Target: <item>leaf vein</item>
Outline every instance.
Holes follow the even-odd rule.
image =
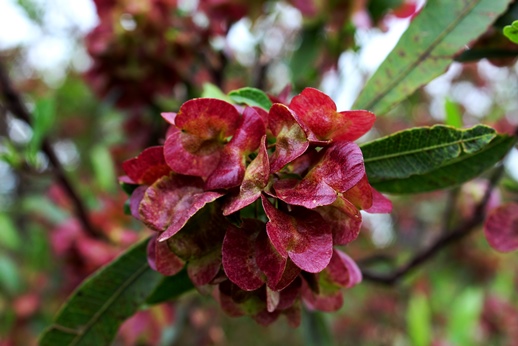
[[[440,33],[434,41],[421,53],[413,63],[409,64],[407,68],[402,70],[395,78],[391,79],[391,82],[387,83],[385,90],[374,97],[372,101],[368,103],[365,107],[365,109],[372,109],[375,104],[376,104],[383,98],[392,90],[413,70],[423,61],[428,57],[431,53],[442,41],[448,34],[452,32],[457,25],[463,20],[465,16],[469,13],[479,4],[481,0],[474,0],[467,5],[462,11],[460,15],[456,17],[452,23],[446,27],[444,31]]]
[[[467,139],[461,139],[453,142],[443,143],[445,144],[436,145],[424,148],[419,148],[396,153],[373,157],[364,159],[364,162],[367,163],[394,158],[395,157],[400,157],[434,150],[444,148],[449,146],[460,145],[464,143],[469,143],[469,142],[478,140],[488,136],[487,134],[478,136]]]
[[[78,335],[71,341],[70,345],[76,345],[86,333],[95,323],[104,312],[113,304],[116,299],[120,297],[125,290],[139,277],[144,274],[147,269],[149,269],[149,265],[146,263],[138,270],[116,290],[114,294],[102,305],[98,312],[96,312],[88,322],[87,324],[76,329],[67,327],[59,324],[55,324],[51,326],[51,329],[54,329],[70,334]]]

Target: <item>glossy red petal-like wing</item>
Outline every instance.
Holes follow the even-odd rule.
[[[148,258],[148,262],[151,268],[159,272],[164,275],[169,276],[174,275],[181,271],[185,264],[186,263],[173,253],[169,248],[166,242],[157,242],[157,237],[155,234],[149,241],[147,249]]]
[[[212,202],[223,195],[215,192],[204,192],[203,187],[203,182],[200,178],[175,175],[169,175],[158,180],[146,190],[143,198],[140,204],[139,211],[140,219],[147,225],[156,231],[163,232],[159,237],[159,241],[165,240],[171,237],[179,231],[195,213],[208,203]]]
[[[297,266],[303,270],[314,273],[319,272],[327,266],[332,256],[333,243],[332,238],[331,229],[318,213],[310,210],[300,208],[292,213],[288,214],[278,210],[268,201],[266,197],[262,196],[263,207],[269,220],[267,224],[267,233],[273,245],[283,258],[288,256]]]
[[[261,232],[265,233],[265,224],[257,220],[245,219],[241,228],[232,226],[227,229],[223,243],[222,250],[222,258],[223,268],[228,278],[234,283],[242,289],[250,291],[255,290],[262,286],[265,282],[265,278],[256,261],[257,254],[255,250],[255,245],[258,236]]]
[[[270,159],[271,172],[277,172],[284,166],[300,156],[306,151],[309,146],[306,134],[300,125],[298,124],[289,108],[281,104],[274,104],[271,108],[269,114],[269,128],[274,136],[276,137],[275,150]]]
[[[151,185],[158,179],[165,175],[167,175],[171,172],[171,168],[167,164],[164,157],[164,148],[161,146],[153,146],[145,149],[141,154],[136,157],[123,162],[122,167],[127,175],[134,183],[139,184]]]

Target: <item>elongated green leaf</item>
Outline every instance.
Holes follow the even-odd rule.
[[[516,20],[510,25],[504,27],[503,32],[506,37],[513,42],[518,44],[518,20]]]
[[[7,293],[12,296],[13,296],[20,292],[22,287],[20,273],[13,259],[3,254],[0,254],[0,290]]]
[[[411,295],[407,311],[407,322],[408,334],[410,337],[413,346],[426,346],[431,344],[431,316],[427,298],[423,293],[418,293]]]
[[[483,308],[484,295],[481,290],[470,288],[458,295],[453,303],[448,320],[447,333],[449,341],[456,345],[472,345],[476,343],[476,334],[472,332],[477,329],[477,325]]]
[[[375,188],[383,192],[394,193],[417,193],[436,190],[457,185],[472,179],[491,167],[502,158],[510,149],[516,140],[512,137],[498,134],[491,128],[481,125],[465,130],[459,130],[447,126],[438,125],[434,126],[410,129],[395,134],[366,144],[361,147],[364,157],[366,170],[369,181]]]
[[[302,327],[301,330],[304,340],[304,345],[309,346],[331,346],[334,344],[329,325],[324,314],[318,311],[310,311],[306,309],[303,309]]]
[[[33,21],[39,25],[43,25],[43,19],[44,9],[42,5],[36,1],[32,0],[18,0],[17,3],[27,16],[29,18]]]
[[[203,85],[203,89],[201,95],[202,98],[214,98],[222,100],[229,102],[232,102],[232,99],[223,92],[220,88],[215,85],[211,83],[204,83]]]
[[[33,162],[35,162],[36,155],[42,143],[44,138],[52,127],[54,123],[55,119],[55,102],[53,98],[43,98],[38,100],[35,105],[33,124],[32,125],[33,133],[29,145],[28,149],[28,153],[29,159]]]
[[[6,248],[12,250],[18,250],[22,242],[21,237],[13,222],[11,218],[8,214],[0,212],[0,249]]]
[[[412,175],[426,173],[436,168],[445,162],[459,157],[463,152],[472,153],[479,150],[496,136],[495,130],[487,126],[479,125],[467,130],[459,130],[445,125],[437,125],[432,127],[423,127],[406,130],[391,135],[365,144],[361,147],[369,179],[374,182],[396,178],[405,178]]]
[[[177,298],[183,294],[195,288],[189,277],[185,268],[183,270],[176,274],[172,276],[168,276],[163,278],[152,294],[147,298],[146,303],[149,304],[156,304],[160,303]]]
[[[324,49],[325,37],[325,33],[323,22],[316,22],[304,26],[300,34],[301,42],[300,46],[294,51],[289,63],[293,83],[295,90],[302,89],[309,85],[314,85],[320,76],[320,72],[315,66],[320,52]]]
[[[445,109],[446,117],[445,121],[446,125],[452,126],[457,128],[461,128],[463,124],[462,115],[459,105],[453,101],[448,98],[446,98],[445,103]]]
[[[399,180],[386,181],[373,184],[381,192],[404,194],[405,193],[418,193],[432,191],[459,185],[476,177],[493,166],[505,156],[515,143],[515,138],[503,135],[499,135],[486,147],[473,155],[462,155],[459,159],[446,163],[442,166],[425,174],[412,176],[408,178]]]
[[[117,180],[113,160],[109,151],[107,147],[100,144],[93,147],[90,153],[90,158],[97,182],[103,190],[112,191],[117,187]]]
[[[229,97],[235,102],[245,104],[251,106],[256,106],[264,109],[268,111],[271,107],[272,103],[266,94],[262,91],[258,89],[249,87],[245,87],[240,89],[234,90],[229,93]]]
[[[146,260],[147,240],[136,245],[110,264],[100,270],[84,282],[65,304],[51,326],[45,331],[40,341],[40,345],[109,345],[115,336],[119,327],[124,320],[134,314],[160,282],[163,276],[151,269]]]
[[[418,88],[443,73],[452,61],[453,57],[471,41],[475,39],[485,32],[487,28],[507,7],[511,0],[468,0],[462,1],[440,0],[428,1],[418,16],[414,19],[393,50],[368,82],[353,106],[354,109],[367,109],[378,115],[384,114],[392,107],[410,95]]]

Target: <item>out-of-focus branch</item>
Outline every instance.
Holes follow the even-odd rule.
[[[268,64],[259,62],[256,66],[254,70],[253,81],[253,86],[261,90],[265,90],[266,86],[266,77],[268,69]]]
[[[366,270],[362,270],[363,280],[386,285],[393,285],[399,282],[401,279],[415,270],[432,258],[449,245],[461,240],[467,236],[477,228],[485,220],[485,210],[493,189],[501,177],[503,172],[503,166],[499,166],[495,171],[491,178],[482,200],[477,205],[474,210],[472,217],[461,224],[450,232],[445,232],[431,245],[422,251],[415,254],[407,263],[396,269],[391,273],[386,274],[376,273]]]
[[[73,203],[76,215],[82,225],[85,232],[91,236],[100,239],[106,239],[105,235],[95,228],[90,219],[86,209],[78,193],[66,175],[65,171],[58,158],[48,139],[44,138],[42,142],[42,151],[44,152],[53,168],[53,172],[56,179],[62,187]],[[0,63],[0,94],[4,102],[4,107],[10,111],[13,115],[31,125],[32,121],[30,114],[24,105],[18,92],[14,89],[6,71]]]

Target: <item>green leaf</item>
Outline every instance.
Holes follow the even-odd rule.
[[[22,287],[21,284],[22,279],[20,276],[20,272],[14,260],[4,254],[0,254],[0,292],[4,291],[11,295],[15,295],[20,292]]]
[[[176,274],[172,276],[168,276],[163,278],[152,294],[147,298],[146,303],[149,304],[156,304],[164,302],[168,300],[176,299],[183,294],[193,289],[194,286],[188,276],[186,268]]]
[[[445,107],[446,119],[445,124],[456,128],[460,128],[463,126],[462,115],[459,105],[453,101],[446,97],[445,102]]]
[[[43,14],[44,14],[41,3],[36,2],[38,1],[28,0],[18,0],[17,3],[27,16],[29,18],[37,24],[39,25],[43,25]]]
[[[0,151],[0,160],[5,162],[11,166],[16,169],[20,169],[22,163],[26,161],[20,154],[18,150],[14,144],[10,141],[5,138],[0,138],[0,148],[2,148],[2,151]]]
[[[246,104],[250,106],[256,106],[264,109],[268,111],[271,107],[272,103],[266,94],[262,91],[258,89],[249,87],[245,87],[240,89],[234,90],[229,93],[229,96],[234,102],[239,103]]]
[[[458,185],[472,179],[491,167],[502,158],[508,152],[515,142],[514,137],[498,134],[491,128],[483,125],[479,125],[469,129],[461,130],[441,125],[426,127],[409,129],[365,144],[361,147],[363,153],[367,175],[370,183],[377,189],[383,192],[394,193],[418,193],[436,190]]]
[[[326,320],[326,316],[322,312],[316,311],[310,311],[304,308],[303,310],[303,314],[301,331],[303,334],[304,341],[304,345],[309,346],[333,346],[333,339],[328,322]]]
[[[444,162],[458,157],[464,152],[468,154],[479,150],[496,136],[496,131],[490,127],[479,125],[467,130],[459,130],[445,125],[436,125],[431,127],[422,127],[405,130],[365,144],[361,147],[365,163],[368,168],[368,177],[374,182],[381,180],[397,178],[405,178],[412,175],[426,173],[436,168]]]
[[[370,15],[374,23],[378,23],[389,11],[397,8],[403,4],[403,0],[370,0],[367,4],[367,8]]]
[[[0,213],[0,249],[5,248],[3,249],[16,250],[20,248],[21,240],[19,233],[12,221],[10,217],[5,213]]]
[[[103,190],[114,191],[117,187],[117,179],[113,162],[111,155],[107,147],[103,145],[96,145],[91,149],[90,153],[90,157],[92,165],[96,180],[99,185]]]
[[[367,109],[378,115],[382,115],[395,105],[410,95],[418,88],[443,73],[450,64],[457,53],[465,48],[467,44],[485,32],[487,28],[501,13],[505,11],[510,0],[469,0],[463,1],[435,0],[428,1],[420,13],[412,22],[395,47],[368,82],[353,106],[353,109]]]
[[[412,342],[412,345],[417,346],[427,346],[431,344],[431,316],[427,298],[423,293],[418,293],[411,295],[407,311],[407,323],[408,333]]]
[[[505,300],[512,301],[516,290],[515,281],[516,274],[512,271],[504,270],[499,270],[495,275],[495,277],[491,280],[490,285],[489,291],[501,298]]]
[[[50,242],[50,238],[48,233],[48,229],[39,224],[31,224],[27,230],[27,234],[23,239],[25,244],[30,244],[30,246],[22,246],[24,261],[24,266],[38,272],[42,272],[51,268],[54,263],[52,261],[52,251]]]
[[[53,223],[58,224],[62,223],[70,217],[68,213],[62,208],[58,207],[57,204],[51,202],[48,197],[38,194],[36,195],[31,195],[24,198],[21,202],[21,211],[27,215],[36,215],[43,216],[47,220]]]
[[[325,49],[324,44],[325,40],[324,25],[321,21],[317,21],[317,22],[304,26],[300,35],[301,39],[300,45],[293,53],[289,63],[292,79],[296,89],[302,90],[305,87],[309,85],[314,85],[321,76],[320,73],[315,66],[321,51]]]
[[[220,88],[213,84],[209,83],[204,83],[203,85],[203,89],[201,95],[202,98],[214,98],[229,102],[232,102],[232,99],[223,92]]]
[[[144,240],[104,267],[88,279],[78,288],[64,305],[52,324],[43,334],[40,341],[40,345],[109,345],[115,336],[119,327],[123,321],[135,313],[164,277],[151,269],[146,261],[146,252],[147,240]]]
[[[28,150],[28,157],[31,162],[35,163],[37,154],[45,137],[54,124],[55,118],[55,102],[53,98],[43,98],[38,100],[37,100],[33,114],[33,122],[32,126],[33,134],[29,143]]]
[[[514,43],[518,44],[518,20],[516,20],[510,25],[505,26],[503,29],[503,34],[510,40]]]
[[[476,344],[475,333],[472,332],[477,329],[479,317],[482,311],[484,295],[481,290],[469,289],[456,297],[450,311],[449,319],[447,328],[448,340],[455,345],[471,345]]]

